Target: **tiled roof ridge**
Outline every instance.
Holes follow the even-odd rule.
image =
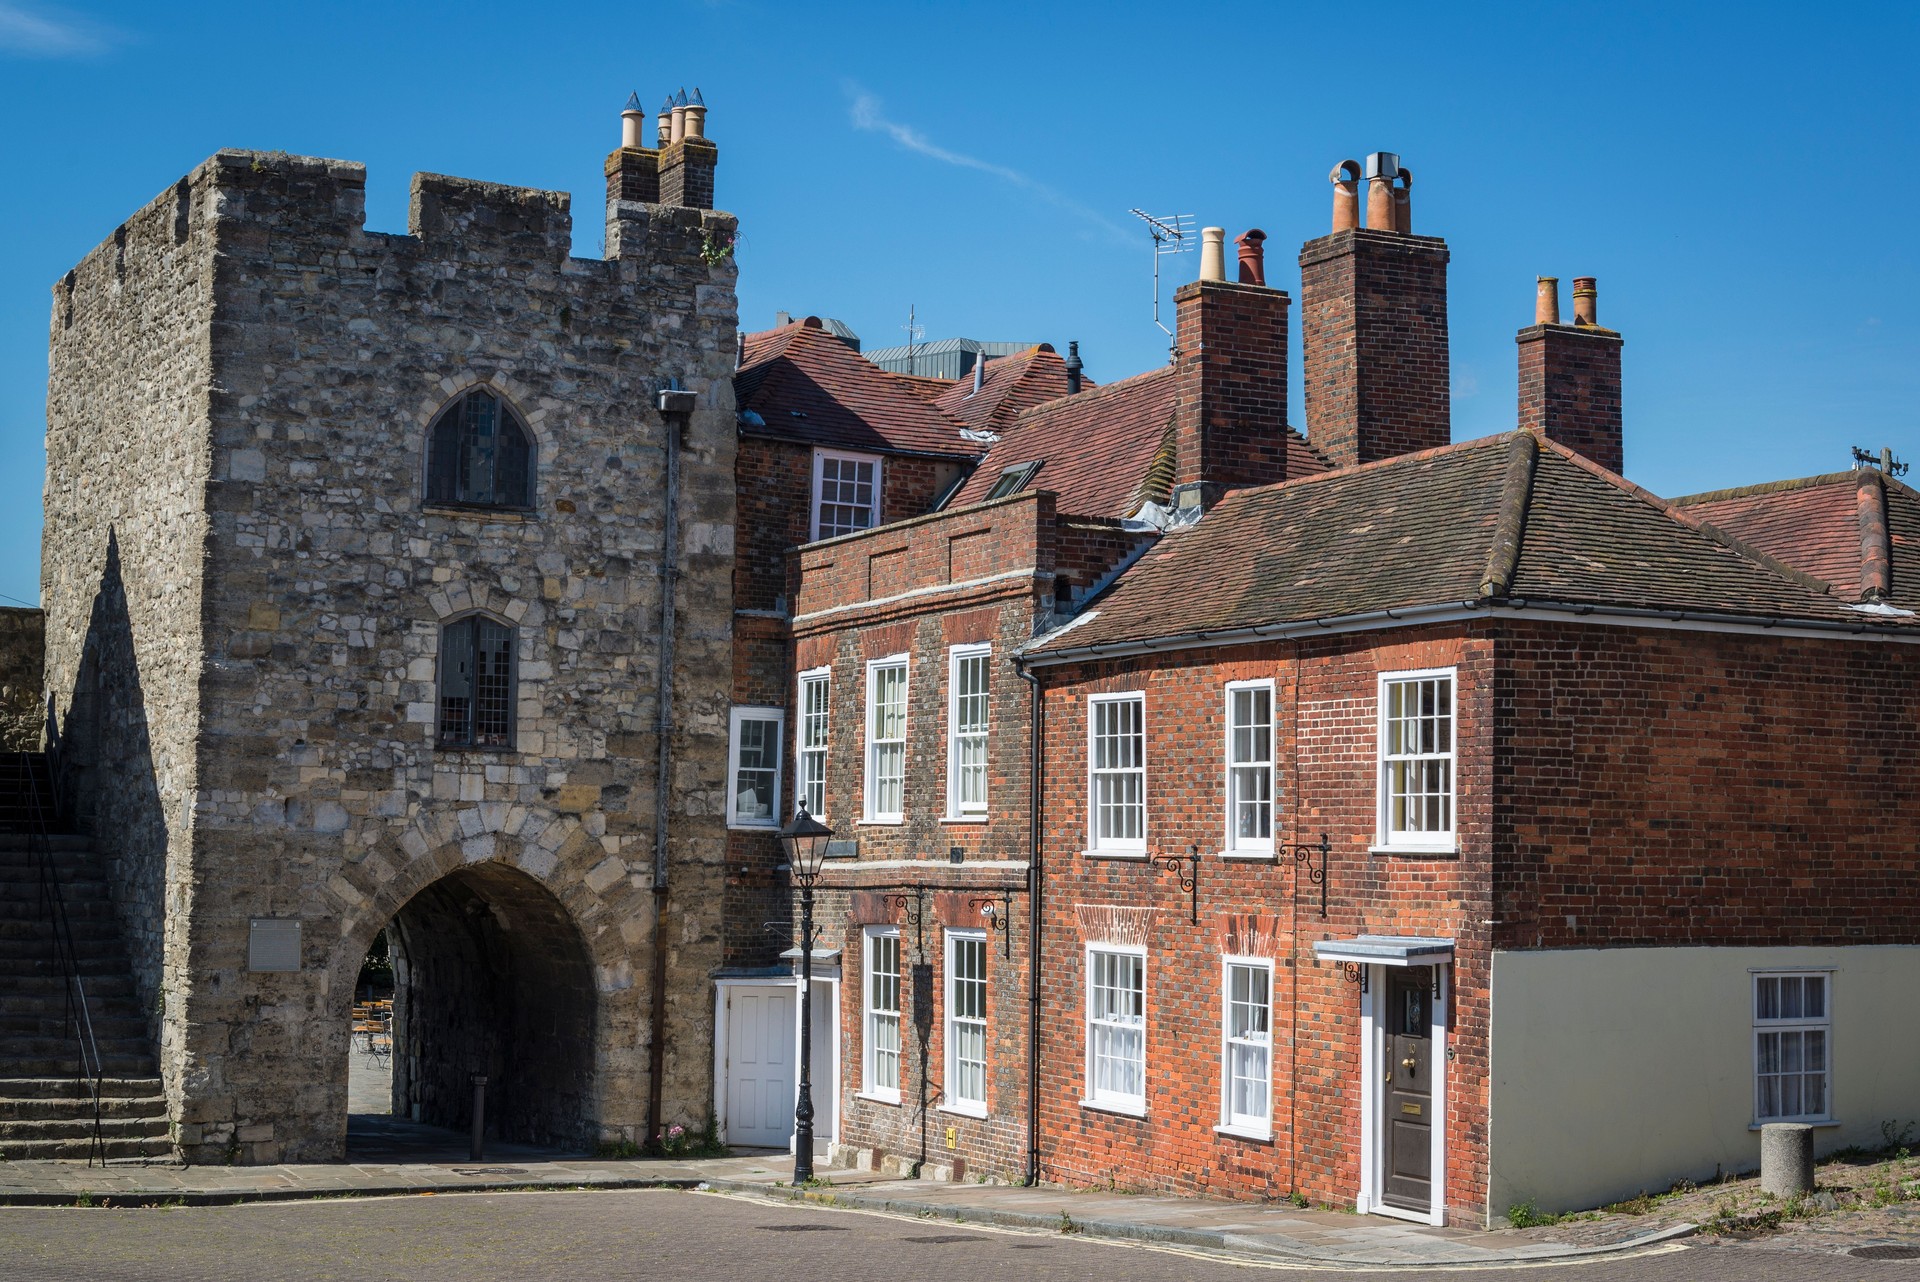
[[[1073,394],[1052,399],[1022,411],[1007,431],[1011,433],[1068,405],[1081,406],[1106,397],[1112,394],[1146,385],[1151,380],[1173,375],[1178,371],[1170,365],[1137,374]]]
[[[1832,585],[1816,576],[1790,566],[1700,517],[1685,512],[1672,503],[1604,467],[1565,445],[1542,436],[1538,438],[1539,444],[1599,479],[1636,498],[1730,551],[1759,565],[1818,595],[1832,596]]]
[[[1521,431],[1513,434],[1502,484],[1501,503],[1489,550],[1487,566],[1480,583],[1480,595],[1488,600],[1506,597],[1511,588],[1524,544],[1527,512],[1531,502],[1539,445],[1538,439],[1531,432]]]
[[[1230,490],[1221,503],[1239,502],[1284,488],[1291,489],[1316,483],[1347,479],[1360,474],[1426,461],[1453,453],[1488,448],[1516,434],[1519,429],[1418,451],[1393,455],[1366,463],[1332,468],[1326,471],[1289,478],[1264,485]]]
[[[1853,470],[1808,477],[1787,479],[1685,495],[1667,500],[1673,506],[1685,506],[1758,496],[1851,481],[1855,474]]]

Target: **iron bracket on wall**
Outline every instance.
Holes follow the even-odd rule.
[[[968,907],[980,911],[987,924],[987,929],[1000,932],[1003,936],[1004,956],[1011,959],[1011,911],[1013,891],[1009,889],[1001,891],[998,897],[977,897],[968,899]]]
[[[1350,961],[1341,963],[1346,980],[1357,984],[1361,993],[1368,993],[1370,986],[1369,973],[1370,967]]]
[[[1318,843],[1304,844],[1291,844],[1284,848],[1291,850],[1296,865],[1304,864],[1311,884],[1319,885],[1321,891],[1320,916],[1324,921],[1328,916],[1328,863],[1331,847],[1329,834],[1323,833]],[[1313,862],[1316,854],[1319,858],[1318,866]]]
[[[924,956],[925,947],[923,926],[924,916],[924,887],[915,886],[902,893],[889,894],[887,900],[889,907],[900,910],[906,924],[914,928],[918,951]]]
[[[1196,925],[1198,921],[1198,876],[1201,859],[1198,846],[1190,846],[1188,855],[1182,856],[1164,856],[1152,858],[1151,863],[1167,871],[1178,874],[1180,888],[1191,894],[1190,922]]]

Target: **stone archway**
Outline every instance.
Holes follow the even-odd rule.
[[[572,1115],[524,1122],[577,1149],[643,1138],[645,1129],[647,1033],[644,962],[651,940],[652,906],[646,883],[572,815],[501,802],[425,811],[392,841],[380,843],[328,882],[330,906],[340,925],[327,976],[326,1054],[330,1064],[324,1113],[334,1119],[329,1147],[302,1160],[337,1160],[346,1153],[351,1012],[356,977],[373,939],[418,902],[420,914],[449,908],[438,895],[422,898],[438,886],[466,912],[468,896],[486,903],[495,927],[483,928],[480,942],[569,941],[563,957],[534,955],[520,967],[530,976],[541,967],[583,980],[594,1005],[582,1052],[590,1069],[579,1089],[585,1097]],[[509,1103],[489,1082],[489,1117],[522,1109],[521,1102]],[[470,1113],[448,1100],[439,1120],[464,1128]],[[425,962],[420,942],[446,938],[430,929],[414,946],[415,961]],[[448,1064],[446,1076],[482,1070]]]
[[[596,1136],[595,1039],[598,1006],[592,961],[563,904],[537,880],[512,866],[490,862],[461,867],[428,885],[405,903],[391,920],[395,970],[393,1065],[394,1114],[427,1124],[463,1130],[471,1124],[471,1074],[486,1074],[487,1132],[498,1139],[579,1150],[591,1148]]]

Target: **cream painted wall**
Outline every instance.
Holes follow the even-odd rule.
[[[1670,1186],[1676,1180],[1758,1169],[1760,1133],[1753,1129],[1753,1048],[1750,970],[1832,969],[1831,1112],[1840,1124],[1815,1130],[1817,1154],[1852,1144],[1879,1145],[1883,1120],[1920,1121],[1920,946],[1861,946],[1821,948],[1642,948],[1495,952],[1491,973],[1490,1195],[1494,1217],[1530,1198],[1544,1211],[1580,1210]]]

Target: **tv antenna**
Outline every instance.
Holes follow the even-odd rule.
[[[1166,327],[1160,318],[1160,259],[1164,256],[1181,254],[1188,251],[1193,245],[1195,216],[1191,214],[1178,214],[1156,218],[1135,207],[1129,211],[1148,226],[1153,245],[1153,322],[1171,339],[1175,333]]]
[[[924,328],[916,323],[916,305],[910,304],[908,322],[901,327],[906,331],[909,340],[907,346],[908,374],[912,375],[916,374],[916,344],[924,335]]]

